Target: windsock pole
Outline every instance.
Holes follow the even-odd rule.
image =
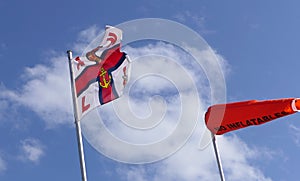
[[[220,156],[216,142],[216,138],[214,134],[212,132],[211,137],[212,135],[212,140],[215,154],[217,163],[218,164],[218,168],[220,176],[221,181],[225,181],[224,173],[223,170],[221,162]]]

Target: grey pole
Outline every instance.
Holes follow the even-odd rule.
[[[212,134],[212,138],[214,150],[218,166],[220,177],[221,181],[225,181],[224,173],[223,170],[220,157],[219,152],[217,147],[215,135],[212,133],[211,136]]]
[[[71,87],[73,104],[73,108],[75,121],[77,138],[78,148],[80,161],[80,165],[81,171],[82,181],[87,181],[86,169],[84,155],[83,142],[82,137],[81,128],[78,116],[78,104],[76,100],[75,86],[73,69],[72,68],[72,61],[71,63],[72,57],[72,51],[70,50],[67,51],[68,57],[68,58],[71,82]]]

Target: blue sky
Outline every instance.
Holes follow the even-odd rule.
[[[117,25],[131,20],[143,18],[160,18],[172,20],[182,24],[201,35],[218,56],[226,83],[226,101],[235,101],[254,99],[268,99],[298,96],[299,41],[300,23],[299,2],[295,0],[285,1],[206,1],[177,0],[166,2],[156,0],[148,1],[112,2],[89,1],[42,1],[32,0],[26,1],[0,0],[0,17],[2,24],[0,31],[0,78],[0,180],[10,181],[23,180],[80,180],[80,172],[75,130],[73,122],[71,100],[66,53],[67,49],[74,49],[78,54],[101,32],[106,24]],[[295,114],[258,127],[249,128],[230,133],[219,137],[219,146],[227,180],[257,180],[276,181],[295,180],[299,179],[298,168],[300,145],[300,132],[299,115]],[[201,122],[187,143],[177,152],[166,159],[148,164],[126,164],[108,158],[99,152],[84,139],[88,180],[141,180],[218,180],[217,168],[211,146],[204,150],[198,150],[197,145],[201,136]],[[149,79],[143,79],[136,83],[138,97],[133,98],[132,108],[141,116],[149,114],[146,103],[143,98],[161,92],[169,107],[165,121],[172,120],[177,109],[178,96],[171,91],[166,95],[163,89],[175,88],[170,82],[154,79],[160,86],[159,91],[155,91],[149,82],[154,82]],[[180,59],[182,64],[191,58],[166,42],[153,42],[149,41],[124,48],[133,58],[151,54]],[[191,75],[197,76],[196,81],[200,96],[199,122],[209,102],[209,87],[205,72],[191,69]],[[144,141],[134,139],[140,132],[131,133],[130,130],[124,130],[112,120],[108,120],[109,125],[125,140]],[[150,141],[172,132],[174,125],[162,122],[162,127],[156,131],[145,133]],[[163,106],[163,103],[154,99],[155,106]],[[135,63],[136,67],[146,70],[143,64]],[[158,63],[153,70],[161,71]],[[165,70],[172,75],[173,71]]]

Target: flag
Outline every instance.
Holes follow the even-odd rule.
[[[130,69],[130,60],[126,53],[120,51],[122,36],[122,32],[120,29],[110,26],[106,26],[104,37],[98,46],[80,57],[75,57],[72,61],[72,67],[75,86],[75,92],[77,104],[77,111],[79,120],[90,111],[98,106],[109,102],[121,96],[126,85],[129,79]]]
[[[232,131],[251,126],[263,124],[278,118],[292,114],[300,110],[300,99],[296,98],[284,98],[286,99],[268,100],[261,101],[253,100],[224,104],[219,104],[209,107],[205,115],[205,122],[208,129],[213,133],[219,135]]]

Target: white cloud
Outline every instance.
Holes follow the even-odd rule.
[[[216,162],[212,147],[210,146],[204,150],[198,150],[195,145],[197,144],[197,139],[194,139],[186,144],[181,150],[167,159],[166,159],[161,162],[146,166],[122,168],[119,175],[126,175],[128,180],[132,180],[133,176],[143,181],[146,180],[160,181],[162,180],[166,181],[181,180],[195,181],[199,180],[204,181],[211,181],[220,180]],[[251,160],[262,159],[263,156],[253,158],[253,154],[261,155],[262,153],[249,148],[248,146],[235,136],[220,136],[218,139],[218,143],[224,170],[226,180],[235,181],[243,180],[244,181],[271,181],[272,179],[265,176],[255,165],[251,164]],[[197,136],[193,138],[198,138]]]
[[[22,75],[23,83],[18,90],[10,90],[2,86],[1,88],[0,99],[8,104],[9,101],[11,107],[20,106],[27,107],[38,115],[44,120],[46,121],[48,127],[52,127],[58,124],[64,124],[72,122],[71,112],[72,108],[70,90],[69,76],[69,72],[67,64],[67,58],[64,56],[56,56],[58,57],[51,58],[47,64],[42,65],[42,64],[31,67],[32,68],[27,67]],[[5,110],[9,112],[9,109]]]
[[[45,155],[45,149],[44,145],[41,144],[39,140],[33,138],[29,138],[21,141],[20,149],[21,153],[19,156],[20,159],[24,161],[28,161],[38,164],[41,158],[41,157]]]
[[[268,150],[256,149],[251,149],[241,140],[235,136],[218,137],[220,145],[220,152],[224,161],[225,172],[227,172],[228,180],[234,180],[238,181],[239,180],[252,181],[256,180],[265,181],[271,181],[271,179],[267,177],[257,168],[251,165],[251,160],[260,159],[264,159],[262,155],[269,155]],[[265,154],[264,151],[268,151]]]
[[[7,170],[6,162],[4,160],[0,155],[0,173],[2,173]]]
[[[0,119],[1,121],[0,122],[2,122],[6,116],[6,113],[5,113],[9,106],[8,107],[8,102],[4,100],[1,100],[0,98]]]
[[[100,129],[103,127],[92,121],[85,119],[82,121],[84,134],[98,149],[103,149],[103,143],[110,145],[104,151],[109,154],[113,154],[119,158],[125,156],[125,161],[129,162],[135,159],[142,162],[148,162],[148,160],[143,160],[145,157],[150,158],[154,158],[164,157],[171,153],[166,150],[174,151],[181,146],[192,132],[198,120],[198,113],[201,107],[198,100],[197,83],[206,78],[199,65],[188,71],[184,67],[181,63],[175,61],[183,59],[189,66],[193,62],[192,57],[186,56],[183,51],[171,45],[162,42],[155,44],[140,48],[132,48],[128,47],[124,50],[129,54],[133,61],[131,84],[132,82],[132,93],[131,100],[127,101],[125,96],[114,102],[115,109],[110,111],[111,107],[107,106],[101,108],[102,110],[108,107],[108,110],[101,111],[99,115],[107,122],[112,129],[111,131],[119,138],[124,141],[132,143],[131,145],[121,144],[125,147],[120,148],[121,146],[118,140],[117,143],[107,137],[109,134],[104,135],[104,130],[96,130],[96,128]],[[151,147],[151,150],[145,148],[131,149],[139,146],[134,144],[148,144],[156,145],[157,141],[165,146],[163,149],[157,146]],[[129,126],[125,126],[120,122],[116,121],[115,113]],[[119,106],[129,103],[132,109],[125,106]],[[138,129],[131,129],[134,125],[138,125]],[[201,92],[205,89],[210,89],[207,87],[201,87]],[[130,119],[130,123],[125,121]],[[167,110],[164,109],[167,104]]]
[[[193,13],[189,11],[186,11],[178,13],[175,15],[174,16],[179,22],[186,23],[193,23],[198,29],[199,27],[199,31],[204,34],[213,33],[216,31],[209,30],[207,29],[206,24],[206,16],[204,14],[204,10],[200,8],[200,11],[199,9],[198,14]]]
[[[293,140],[298,147],[300,147],[300,128],[292,124],[290,124],[289,127],[290,132]]]
[[[80,32],[79,33],[77,41],[75,42],[73,46],[73,50],[78,53],[80,53],[84,52],[88,45],[91,43],[95,46],[94,42],[96,37],[98,37],[101,33],[105,32],[104,31],[95,25],[93,25],[88,28],[83,30]],[[98,43],[100,42],[95,42]]]
[[[147,173],[146,175],[147,170],[143,167],[142,166],[137,168],[132,168],[128,169],[123,167],[118,169],[118,173],[121,175],[124,175],[126,180],[143,181],[147,181],[148,179],[146,177]],[[123,171],[126,170],[126,172]]]

